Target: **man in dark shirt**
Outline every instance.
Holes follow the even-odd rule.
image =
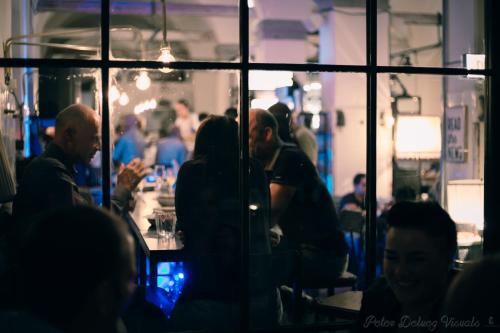
[[[76,172],[74,168],[75,163],[89,164],[95,153],[100,149],[99,120],[95,111],[86,105],[74,104],[61,111],[56,118],[55,136],[53,142],[49,144],[45,152],[30,163],[24,172],[13,207],[13,214],[18,219],[26,218],[51,208],[85,204],[92,204],[91,200],[83,195],[79,189],[74,179]],[[137,159],[130,162],[126,167],[122,166],[118,174],[117,185],[112,196],[112,201],[115,209],[121,211],[129,201],[131,192],[145,175],[144,167],[141,161]]]
[[[347,261],[347,246],[342,233],[338,229],[338,222],[334,205],[327,189],[320,179],[314,166],[308,158],[297,146],[283,143],[278,136],[278,126],[275,118],[269,111],[258,109],[251,109],[249,120],[249,145],[251,156],[261,161],[265,167],[270,184],[271,202],[271,213],[273,245],[277,245],[280,241],[281,232],[291,248],[300,250],[303,260],[303,271],[307,274],[306,278],[314,279],[314,275],[323,278],[336,278],[344,271]]]
[[[356,210],[365,211],[365,204],[366,182],[366,178],[365,174],[359,173],[355,175],[353,180],[354,192],[349,193],[342,197],[340,204],[340,210],[346,209],[349,210]]]

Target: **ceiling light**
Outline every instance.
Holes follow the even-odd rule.
[[[166,9],[166,5],[165,0],[162,0],[162,20],[163,26],[162,33],[163,40],[160,49],[160,55],[157,60],[166,64],[168,64],[176,60],[172,53],[172,51],[168,43],[167,38],[167,32]],[[159,68],[159,70],[164,73],[169,73],[173,71],[173,69],[167,67]]]
[[[129,99],[128,95],[124,92],[122,92],[119,99],[119,103],[121,106],[125,106],[129,103]]]
[[[160,48],[160,55],[157,60],[166,64],[168,64],[174,61],[175,61],[175,57],[172,55],[170,47],[166,46]],[[164,67],[163,68],[159,68],[160,71],[164,73],[169,73],[173,71],[173,68]]]
[[[139,75],[136,80],[136,87],[140,90],[146,90],[150,87],[151,83],[151,81],[146,71],[141,71]]]

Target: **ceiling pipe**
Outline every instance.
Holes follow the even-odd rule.
[[[36,13],[45,12],[74,12],[92,14],[100,14],[101,10],[101,0],[95,0],[79,1],[71,0],[39,0],[34,4],[34,9]],[[169,13],[183,15],[215,16],[224,17],[238,17],[239,13],[239,8],[235,5],[211,5],[188,3],[167,3],[166,6]],[[132,1],[112,1],[110,11],[112,15],[152,15],[161,14],[162,6],[154,1],[150,2]]]

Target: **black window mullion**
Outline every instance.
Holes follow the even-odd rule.
[[[366,5],[366,10],[367,14],[366,19],[366,43],[368,72],[367,75],[367,108],[366,112],[367,118],[367,149],[366,153],[367,185],[366,199],[367,209],[366,229],[365,264],[365,280],[368,286],[375,279],[376,243],[376,215],[377,211],[376,194],[376,159],[377,119],[376,114],[377,98],[377,0],[367,0]]]
[[[102,138],[101,156],[102,178],[103,206],[109,208],[111,207],[111,156],[110,133],[110,119],[108,97],[109,71],[109,27],[110,11],[109,0],[101,0],[101,72],[102,84],[101,88],[102,96],[102,120],[101,124]]]
[[[250,231],[248,207],[249,207],[249,186],[248,182],[249,172],[248,124],[249,120],[248,112],[249,108],[249,94],[248,90],[249,86],[248,80],[249,76],[249,12],[247,0],[240,0],[239,12],[240,18],[239,22],[241,67],[240,78],[240,143],[239,178],[239,188],[241,220],[241,251],[240,276],[241,280],[240,309],[240,332],[246,332],[249,330],[250,277],[249,266],[250,244]]]
[[[500,252],[500,212],[496,198],[500,184],[500,174],[498,171],[500,167],[500,135],[499,131],[494,129],[500,122],[500,116],[497,112],[500,106],[498,95],[500,88],[500,38],[498,34],[493,32],[500,30],[500,22],[493,16],[500,11],[500,3],[495,0],[485,0],[485,14],[486,63],[492,75],[486,79],[486,92],[487,96],[486,117],[485,150],[484,191],[484,241],[483,250],[485,254],[491,254]]]

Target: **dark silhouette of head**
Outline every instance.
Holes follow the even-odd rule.
[[[462,324],[454,327],[450,324],[444,332],[479,332],[495,330],[493,327],[500,325],[500,307],[497,305],[500,298],[500,289],[498,286],[498,278],[500,275],[500,256],[496,255],[490,257],[486,257],[479,262],[473,264],[462,271],[452,283],[448,290],[443,309],[443,318],[449,319],[453,318],[456,323],[462,322]]]
[[[357,195],[362,196],[364,196],[366,193],[366,175],[363,173],[357,173],[353,179],[354,191]]]
[[[238,116],[238,113],[236,108],[234,107],[229,107],[229,108],[225,110],[224,114],[225,116],[230,118],[234,120],[236,120]]]
[[[274,115],[278,123],[278,134],[281,140],[285,142],[293,142],[290,132],[290,126],[292,118],[291,116],[291,112],[287,105],[283,103],[279,102],[268,108],[269,112]]]
[[[197,131],[196,135],[194,151],[194,159],[205,159],[212,167],[216,167],[220,170],[230,166],[232,167],[238,163],[238,153],[239,149],[238,140],[238,127],[235,121],[224,116],[209,115],[201,124]]]
[[[133,241],[127,232],[125,223],[104,210],[85,206],[54,210],[38,216],[26,234],[18,253],[16,269],[16,300],[19,308],[66,332],[84,331],[105,332],[111,331],[116,324],[121,307],[133,291],[134,267]]]
[[[401,186],[403,187],[398,188],[395,194],[395,202],[411,201],[415,201],[417,197],[417,195],[415,191],[412,187],[408,186]]]

